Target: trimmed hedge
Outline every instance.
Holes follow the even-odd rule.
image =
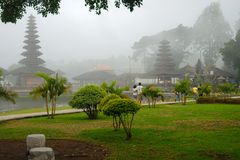
[[[212,104],[216,103],[221,104],[240,104],[240,98],[231,98],[215,97],[200,97],[197,99],[197,103],[200,104]]]

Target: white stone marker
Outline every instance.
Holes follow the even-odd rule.
[[[28,160],[55,160],[55,156],[52,148],[46,147],[37,147],[39,148],[34,148],[30,149],[28,157]]]
[[[45,147],[45,141],[46,143],[45,136],[46,135],[40,134],[30,134],[32,135],[28,135],[26,139],[27,147],[27,151],[28,153],[30,149],[38,147]]]

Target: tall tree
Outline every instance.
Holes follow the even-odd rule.
[[[231,66],[238,71],[238,78],[240,81],[240,30],[239,30],[235,38],[236,39],[231,39],[229,42],[225,43],[224,48],[223,47],[220,51],[222,54],[224,63],[227,65]]]
[[[194,45],[204,57],[205,64],[206,66],[210,66],[215,65],[220,56],[219,51],[219,49],[223,47],[224,43],[228,41],[233,36],[232,31],[229,24],[226,21],[220,8],[220,4],[216,2],[212,2],[211,5],[206,8],[196,22],[193,28],[193,34],[194,42],[193,43]]]
[[[196,66],[196,74],[201,74],[202,76],[204,69],[204,67],[200,59],[198,59]]]
[[[16,23],[17,20],[22,18],[26,12],[26,7],[31,7],[35,9],[38,13],[45,17],[49,14],[58,14],[59,12],[60,4],[61,0],[0,0],[0,11],[1,21],[5,23],[9,22]],[[97,14],[101,14],[102,9],[103,10],[108,10],[109,4],[109,0],[85,0],[85,6],[89,7],[89,10],[95,10]],[[122,5],[129,9],[131,11],[133,11],[135,6],[139,7],[143,4],[142,3],[143,0],[113,0],[116,7],[118,7],[118,8]]]
[[[195,75],[193,81],[193,85],[197,86],[202,84],[204,81],[204,74],[203,76],[204,72],[204,67],[200,59],[199,58],[195,67],[196,68],[195,71]]]

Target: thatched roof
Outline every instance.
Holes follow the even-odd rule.
[[[116,80],[117,78],[117,76],[113,73],[115,72],[101,71],[89,71],[91,72],[87,72],[82,74],[78,76],[73,78],[74,80],[89,81],[103,81]]]
[[[191,75],[195,75],[196,71],[195,67],[189,66],[191,65],[187,65],[183,67],[178,70],[179,74],[183,75],[187,74]]]
[[[211,67],[209,68],[204,68],[205,75],[209,75],[212,74],[217,77],[228,77],[230,78],[235,77],[230,73],[216,67]],[[185,67],[181,68],[177,71],[179,71],[179,74],[183,75],[187,74],[191,75],[195,75],[196,74],[196,70],[195,67],[189,66],[191,65],[186,65]]]
[[[39,72],[42,72],[48,74],[54,74],[55,72],[49,69],[42,66],[38,66],[30,67],[23,66],[23,67],[18,68],[12,71],[10,71],[10,74],[16,75],[25,74],[35,74]]]
[[[211,67],[207,69],[208,74],[212,74],[210,73],[212,72],[214,76],[221,77],[219,76],[233,78],[234,76],[230,73],[215,67]]]

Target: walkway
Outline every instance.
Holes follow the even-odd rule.
[[[48,114],[45,112],[38,112],[36,113],[32,113],[22,114],[8,115],[4,116],[0,116],[0,122],[8,121],[10,120],[14,120],[27,118],[40,117],[45,116]],[[79,109],[67,109],[69,110],[64,110],[56,111],[56,114],[54,115],[62,115],[64,114],[79,113],[83,111]]]

